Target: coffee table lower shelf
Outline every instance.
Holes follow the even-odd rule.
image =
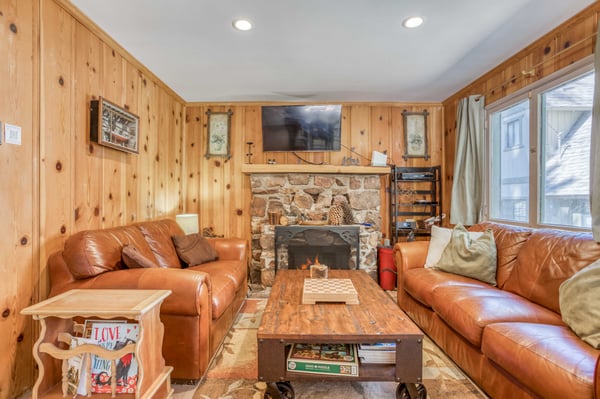
[[[291,399],[295,397],[291,382],[296,381],[358,381],[399,382],[396,397],[400,399],[425,399],[427,395],[424,386],[420,384],[421,378],[421,362],[414,364],[407,360],[420,356],[422,352],[422,339],[417,339],[413,337],[408,337],[397,342],[396,355],[397,360],[396,364],[359,363],[359,376],[347,376],[287,371],[286,365],[291,343],[281,339],[258,339],[258,379],[269,384],[265,399],[273,399],[280,398]],[[318,343],[327,343],[320,339]]]

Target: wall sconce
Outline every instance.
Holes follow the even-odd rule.
[[[188,234],[199,233],[199,219],[198,214],[192,213],[194,214],[180,214],[176,215],[176,221],[185,233],[186,235]]]

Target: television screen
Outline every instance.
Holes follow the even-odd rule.
[[[284,106],[262,106],[262,121],[263,151],[341,151],[341,105],[288,105]]]

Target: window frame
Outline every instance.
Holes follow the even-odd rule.
[[[485,109],[485,152],[484,156],[485,164],[484,176],[486,176],[485,188],[483,195],[483,218],[490,221],[508,224],[538,228],[557,228],[575,231],[592,231],[588,228],[541,223],[541,215],[540,192],[542,183],[539,172],[542,166],[541,152],[542,145],[541,128],[541,94],[545,92],[584,75],[590,72],[594,72],[594,56],[590,55],[505,97],[487,105]],[[507,109],[524,100],[529,100],[529,222],[519,222],[511,220],[492,218],[490,217],[492,170],[491,160],[494,149],[491,133],[491,119],[493,114]],[[511,149],[501,147],[499,151],[506,151]]]

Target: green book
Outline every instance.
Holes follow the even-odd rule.
[[[296,343],[291,346],[287,361],[287,370],[292,372],[335,375],[344,376],[352,376],[357,377],[359,374],[359,366],[358,359],[356,355],[356,346],[353,344],[300,344]]]

